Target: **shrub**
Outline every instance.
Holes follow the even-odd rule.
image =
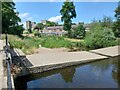
[[[116,21],[116,23],[115,21],[112,28],[114,33],[116,37],[120,38],[120,21]]]
[[[116,39],[112,30],[108,28],[104,28],[102,27],[98,24],[95,25],[97,26],[92,27],[90,33],[87,34],[85,38],[84,43],[85,47],[87,47],[89,49],[95,49],[102,48],[110,46],[116,45]]]
[[[39,37],[41,37],[41,33],[40,35],[39,31],[34,31],[33,34],[34,32],[34,36]]]
[[[24,30],[23,33],[24,34],[29,34],[28,30]]]
[[[85,30],[84,26],[81,24],[79,25],[78,26],[78,27],[74,29],[74,33],[73,31],[74,35],[74,38],[84,38],[86,33]]]

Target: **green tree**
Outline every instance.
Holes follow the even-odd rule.
[[[71,3],[69,0],[67,0],[63,3],[62,8],[60,11],[61,15],[62,15],[61,20],[62,21],[64,22],[63,27],[64,30],[68,31],[68,37],[71,37],[71,30],[72,20],[70,19],[76,18],[76,14],[75,7],[72,1]]]
[[[38,23],[35,28],[41,30],[45,29],[44,28],[44,25],[42,23]]]
[[[112,30],[112,29],[100,26],[102,25],[98,23],[99,24],[95,23],[97,24],[91,26],[90,31],[90,32],[86,34],[86,36],[84,40],[84,44],[87,48],[92,49],[105,48],[103,47],[113,46],[117,44],[116,39]]]
[[[57,24],[57,23],[49,21],[46,21],[45,27],[46,26],[56,26]]]
[[[14,34],[21,35],[23,30],[23,25],[19,25],[18,23],[22,21],[21,20],[18,16],[20,14],[14,10],[17,9],[15,7],[15,3],[13,2],[2,2],[2,33],[6,33],[7,32],[9,34]]]
[[[80,23],[76,29],[75,27],[74,33],[74,37],[77,38],[84,38],[86,33],[85,30],[84,26],[81,24]]]
[[[103,27],[111,28],[113,24],[113,21],[111,17],[105,16],[104,16],[102,20],[100,22]]]
[[[120,2],[119,0],[118,6],[115,11],[115,14],[116,20],[113,25],[113,31],[116,37],[120,37]]]
[[[45,26],[50,27],[51,26],[55,26],[59,24],[54,22],[48,21],[47,20]]]

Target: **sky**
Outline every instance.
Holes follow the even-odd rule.
[[[40,23],[42,19],[43,20],[47,20],[55,22],[58,22],[60,24],[64,22],[61,22],[61,16],[60,11],[62,7],[63,3],[64,2],[15,2],[16,4],[16,11],[20,12],[19,13],[19,15],[22,21],[21,23],[23,23],[25,25],[26,20],[30,20],[34,22]],[[74,24],[75,23],[81,22],[90,23],[94,18],[97,19],[102,19],[104,15],[105,16],[109,16],[113,18],[113,20],[115,19],[114,16],[114,11],[118,4],[117,2],[74,2],[75,7],[76,11],[77,17],[72,20]]]

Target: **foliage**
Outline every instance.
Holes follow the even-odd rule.
[[[120,0],[118,3],[118,6],[115,10],[115,16],[119,22],[120,18]]]
[[[120,22],[118,21],[114,22],[114,23],[112,28],[115,35],[115,36],[120,38]]]
[[[60,9],[61,16],[62,14],[61,21],[64,21],[63,28],[64,30],[68,31],[68,37],[71,37],[71,30],[72,20],[70,19],[76,18],[76,14],[75,7],[73,3],[73,2],[66,1],[65,3],[64,1],[61,11]]]
[[[74,32],[74,38],[79,38],[83,39],[84,38],[86,33],[85,30],[84,26],[81,24],[79,24],[78,27],[75,28],[73,34]]]
[[[39,42],[40,44],[39,39],[33,38],[24,37],[23,39],[19,37],[14,35],[13,37],[13,35],[9,35],[9,41],[11,48],[17,48],[21,49],[24,53],[29,54],[35,53],[37,51],[35,51],[39,46]],[[27,42],[27,43],[26,44],[26,42]]]
[[[29,31],[28,30],[24,30],[23,33],[24,34],[29,34]]]
[[[35,28],[36,29],[43,30],[44,29],[44,25],[42,23],[38,23]]]
[[[41,33],[40,32],[35,30],[33,33],[34,33],[34,36],[39,37],[41,37]]]
[[[22,21],[21,20],[18,16],[19,13],[15,11],[15,3],[13,2],[3,2],[2,5],[2,28],[3,32],[1,33],[6,33],[6,32],[10,34],[12,34],[21,35],[23,31],[23,27],[21,24],[19,27],[18,22]]]
[[[44,36],[40,38],[36,37],[27,37],[21,38],[17,36],[10,35],[8,36],[10,45],[12,48],[17,48],[21,49],[24,53],[29,54],[35,53],[36,51],[35,50],[40,47],[38,46],[41,45],[42,47],[51,48],[61,48],[62,47],[71,48],[73,43],[71,41],[67,40],[66,40],[62,37],[48,36]]]
[[[111,28],[113,24],[113,21],[111,17],[106,16],[105,15],[101,21],[102,28],[103,27]]]
[[[85,47],[89,48],[90,49],[95,49],[102,48],[110,46],[116,45],[116,39],[113,32],[110,28],[105,28],[100,26],[102,25],[99,24],[95,24],[95,25],[93,28],[92,26],[90,31],[86,36],[84,42]]]
[[[70,48],[72,44],[70,41],[66,40],[63,40],[65,39],[61,37],[49,36],[50,37],[45,37],[41,39],[41,44],[43,47],[50,48],[58,48],[63,47]]]
[[[115,35],[115,36],[120,38],[120,2],[119,0],[118,6],[115,11],[115,14],[116,20],[113,25],[113,31]]]
[[[48,26],[54,26],[59,25],[57,23],[49,21],[46,21],[45,27],[46,26],[50,27]]]

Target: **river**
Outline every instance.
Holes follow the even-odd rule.
[[[57,69],[55,70],[49,71],[42,73],[33,74],[20,77],[19,77],[15,80],[15,84],[16,90],[26,90],[30,88],[64,88],[119,88],[120,86],[120,69],[119,71],[120,65],[120,56],[118,57],[116,57],[107,59],[94,62],[81,65],[73,66],[61,69]]]

